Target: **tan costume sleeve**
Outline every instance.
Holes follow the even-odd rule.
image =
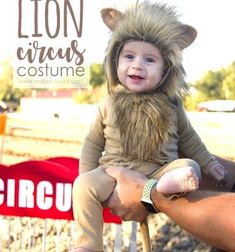
[[[213,163],[217,162],[215,158],[207,149],[205,145],[200,138],[196,132],[193,128],[188,118],[182,105],[179,105],[178,114],[178,123],[179,145],[179,150],[181,154],[185,157],[190,158],[196,161],[200,166],[205,173],[208,174],[208,169]]]
[[[99,159],[102,155],[102,153],[104,150],[105,140],[103,130],[104,129],[103,118],[102,114],[105,105],[102,103],[98,108],[98,110],[95,121],[93,123],[86,137],[81,151],[80,164],[80,173],[82,173],[87,172],[96,168],[99,166]]]

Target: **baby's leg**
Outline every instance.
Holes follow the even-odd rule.
[[[169,164],[169,167],[167,167],[167,171],[161,176],[157,184],[157,191],[164,194],[171,194],[176,193],[193,191],[197,189],[198,189],[199,185],[200,176],[200,169],[198,165],[195,161],[188,159],[179,159]]]
[[[77,233],[78,237],[77,237],[74,251],[80,252],[91,251],[103,251],[103,216],[102,218],[103,208],[101,202],[105,201],[113,191],[115,184],[114,180],[109,176],[105,172],[102,168],[99,168],[83,174],[78,177],[75,181],[73,187],[73,210],[78,232]]]

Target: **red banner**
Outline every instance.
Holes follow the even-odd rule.
[[[78,174],[78,169],[70,169],[63,165],[49,161],[28,161],[9,166],[0,166],[0,213],[4,215],[8,215],[25,216],[45,218],[64,219],[73,219],[71,198],[72,192],[72,185],[75,178]]]
[[[0,214],[14,216],[23,216],[58,219],[65,219],[72,220],[73,218],[72,205],[72,187],[74,179],[78,176],[79,159],[69,158],[55,158],[44,161],[28,161],[9,166],[0,165]],[[109,209],[104,209],[104,221],[109,222],[122,223],[119,217],[112,215]]]

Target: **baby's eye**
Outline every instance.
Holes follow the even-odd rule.
[[[150,57],[146,57],[145,60],[147,63],[151,63],[155,62],[153,58]]]
[[[135,57],[131,54],[126,54],[125,53],[124,58],[130,59],[133,59]]]

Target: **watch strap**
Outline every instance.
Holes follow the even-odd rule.
[[[154,205],[151,199],[151,192],[154,186],[157,184],[158,180],[153,178],[154,179],[149,179],[146,183],[144,187],[142,195],[141,202],[146,209],[148,211],[154,213],[158,213],[159,211],[157,209]]]
[[[142,198],[147,199],[151,199],[150,196],[151,191],[152,189],[157,183],[158,182],[157,179],[151,178],[153,179],[149,179],[146,183],[143,190]]]

